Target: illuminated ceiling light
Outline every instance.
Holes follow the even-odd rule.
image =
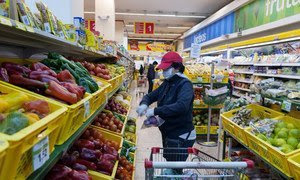
[[[124,25],[127,27],[134,27],[134,25],[128,24]]]
[[[166,28],[173,29],[188,29],[192,27],[177,26],[169,26]]]
[[[168,39],[164,38],[165,39],[161,38],[163,39],[157,38],[144,38],[146,37],[140,38],[130,38],[130,37],[127,39],[138,40],[157,40],[168,41],[172,41],[175,39],[169,39],[167,38]]]
[[[85,14],[95,14],[95,12],[90,12],[86,11],[86,12],[83,13]]]
[[[114,14],[118,15],[122,15],[137,16],[145,16],[160,17],[168,17],[183,18],[196,18],[201,19],[206,18],[206,16],[202,16],[190,15],[185,15],[169,14],[155,14],[143,13],[145,14],[141,13],[129,13],[117,12]]]
[[[182,34],[170,33],[162,33],[148,34],[140,34],[132,32],[128,32],[128,34],[144,35],[148,35],[163,36],[179,36]]]

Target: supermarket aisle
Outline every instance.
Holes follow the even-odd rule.
[[[161,135],[158,129],[159,128],[156,128],[140,129],[145,118],[146,117],[138,117],[137,120],[137,139],[138,137],[137,146],[136,163],[135,178],[136,180],[140,180],[145,179],[144,159],[149,158],[150,154],[150,151],[151,147],[160,147],[162,146]],[[133,98],[131,106],[131,110],[130,115],[132,117],[137,117],[137,113],[135,111],[138,106],[142,96],[140,97],[136,95],[139,90],[144,90],[145,92],[147,91],[147,87],[139,88],[136,87],[136,81],[133,81],[131,86],[130,93],[131,94]],[[217,158],[217,147],[205,147],[196,143],[195,142],[194,147],[212,156]]]
[[[141,130],[140,128],[141,128],[143,121],[145,117],[139,117],[141,118],[137,118],[137,136],[138,140],[137,144],[136,165],[135,175],[135,179],[139,180],[141,179],[145,179],[144,162],[144,158],[149,158],[150,154],[150,151],[151,147],[157,146],[161,146],[161,136],[159,130],[156,128],[150,128]],[[131,86],[130,93],[131,94],[133,98],[131,106],[132,106],[130,114],[131,117],[137,117],[137,113],[135,111],[142,97],[143,96],[140,97],[136,96],[138,90],[142,90],[146,92],[148,87],[136,88],[136,81],[133,81]]]

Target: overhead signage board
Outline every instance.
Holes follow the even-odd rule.
[[[134,25],[134,33],[137,34],[154,34],[154,23],[148,22],[135,22]]]

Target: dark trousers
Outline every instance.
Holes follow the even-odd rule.
[[[163,148],[167,148],[163,150],[163,157],[168,161],[186,161],[186,160],[188,156],[187,148],[189,147],[193,147],[195,140],[185,140],[181,138],[178,137],[177,139],[171,139],[167,137],[163,136]],[[178,174],[182,174],[183,169],[172,169]],[[180,149],[181,148],[183,149]]]
[[[151,91],[152,93],[153,87],[153,83],[152,79],[148,79],[149,84],[148,93],[148,95]]]

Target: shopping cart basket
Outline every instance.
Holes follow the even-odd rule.
[[[213,157],[195,148],[165,148],[153,147],[151,151],[150,159],[145,159],[145,180],[160,179],[183,180],[214,179],[239,179],[239,175],[247,168],[251,168],[254,167],[254,163],[252,160],[244,159],[244,162],[221,162]],[[180,160],[187,156],[187,161],[166,161],[163,156],[170,152],[174,159],[178,158]],[[179,168],[181,174],[176,173]]]

